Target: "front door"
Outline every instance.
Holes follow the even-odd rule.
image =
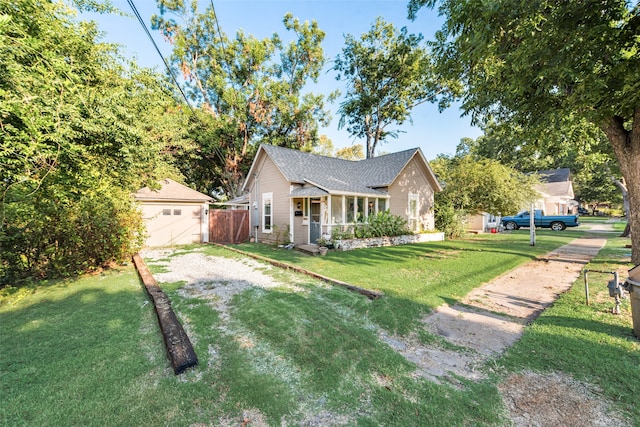
[[[310,199],[311,210],[310,215],[310,230],[309,243],[316,243],[321,236],[321,200],[318,198],[314,199]]]

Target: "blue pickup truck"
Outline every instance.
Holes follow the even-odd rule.
[[[561,231],[568,227],[574,227],[579,225],[578,215],[557,215],[547,216],[540,210],[534,210],[534,223],[535,227],[550,228],[555,231]],[[503,227],[507,230],[516,230],[521,227],[530,227],[530,211],[523,211],[514,216],[506,216],[501,219]]]

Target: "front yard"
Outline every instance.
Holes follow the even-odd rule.
[[[419,344],[435,348],[451,346],[422,327],[421,317],[443,303],[452,304],[489,279],[577,237],[583,231],[569,230],[562,233],[538,232],[538,245],[530,248],[527,232],[477,236],[471,239],[333,253],[321,258],[259,245],[240,245],[241,249],[284,261],[359,286],[384,292],[384,297],[375,301],[291,272],[265,267],[257,269],[281,284],[270,288],[251,286],[229,297],[227,312],[218,309],[220,301],[185,291],[184,283],[162,283],[194,344],[200,366],[180,376],[174,376],[164,351],[154,313],[132,267],[71,281],[46,284],[4,293],[0,302],[0,424],[5,425],[389,425],[504,425],[510,423],[500,390],[505,379],[514,373],[533,372],[543,375],[560,373],[596,387],[600,396],[634,425],[640,425],[640,411],[633,402],[640,391],[640,346],[632,334],[628,301],[624,301],[620,317],[608,314],[613,300],[607,295],[606,278],[592,275],[592,306],[585,306],[582,279],[550,309],[545,312],[507,353],[480,368],[488,375],[478,382],[455,377],[436,382],[417,376],[415,366],[392,348],[381,336],[413,337]],[[613,238],[589,268],[605,270],[628,267],[626,239]],[[241,260],[240,256],[222,248],[200,245],[182,251]],[[163,266],[149,262],[151,270],[160,275]]]

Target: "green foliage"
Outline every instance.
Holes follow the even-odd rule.
[[[352,228],[343,229],[342,227],[338,226],[332,228],[331,238],[333,241],[338,240],[343,240],[350,239],[354,238],[354,236]]]
[[[439,77],[447,85],[441,97],[445,101],[455,99],[462,100],[462,107],[478,125],[495,122],[541,132],[546,128],[562,129],[562,121],[576,119],[590,122],[605,134],[618,163],[628,191],[633,262],[640,264],[640,176],[637,172],[640,159],[640,129],[637,123],[640,113],[640,39],[638,35],[640,8],[637,3],[621,0],[598,2],[543,2],[512,0],[499,3],[458,0],[409,0],[410,17],[415,18],[418,10],[424,6],[432,8],[439,4],[438,11],[446,20],[441,30],[436,33],[433,50]]]
[[[0,25],[0,160],[2,171],[0,186],[0,282],[4,284],[29,278],[65,276],[97,268],[126,258],[139,244],[140,220],[129,194],[146,183],[175,172],[164,156],[183,144],[173,127],[179,127],[179,109],[159,76],[130,64],[128,68],[122,65],[114,47],[96,42],[98,34],[94,23],[75,22],[72,10],[60,3],[20,0],[16,2],[0,4],[0,16],[10,17]]]
[[[597,125],[615,115],[625,120],[632,118],[639,101],[640,41],[637,37],[637,25],[640,9],[625,0],[613,0],[605,2],[569,2],[551,3],[514,0],[503,2],[499,8],[490,2],[471,2],[464,0],[410,0],[410,9],[414,18],[416,10],[424,5],[432,7],[439,3],[439,11],[446,20],[433,45],[439,73],[448,81],[464,83],[447,88],[454,96],[463,98],[463,107],[477,120],[497,118],[499,122],[519,123],[526,127],[531,124],[547,126],[572,114],[584,117]]]
[[[0,231],[0,285],[16,285],[22,282],[50,277],[64,277],[109,266],[126,260],[141,247],[144,240],[144,232],[142,219],[128,193],[108,184],[96,189],[87,189],[77,194],[70,194],[63,184],[46,184],[39,188],[46,196],[34,203],[26,196],[27,202],[17,202],[5,204],[4,226]],[[18,194],[14,191],[10,195],[14,197]]]
[[[467,216],[454,208],[453,204],[446,194],[440,192],[435,194],[435,201],[434,214],[435,228],[444,232],[447,239],[457,239],[463,236],[464,232],[464,222]]]
[[[475,159],[470,154],[450,158],[442,155],[430,164],[443,186],[443,191],[435,194],[435,222],[436,228],[443,231],[451,238],[459,237],[463,231],[463,222],[467,216],[484,212],[489,213],[506,215],[515,213],[528,203],[538,197],[534,189],[535,177],[526,175],[491,159]]]
[[[256,151],[258,142],[300,149],[315,145],[318,140],[318,126],[329,122],[328,112],[324,110],[325,97],[306,91],[304,86],[310,81],[316,82],[325,60],[321,45],[324,35],[315,21],[303,23],[288,13],[283,19],[284,28],[293,35],[289,44],[276,34],[269,38],[258,39],[239,30],[232,39],[221,31],[213,7],[209,6],[200,14],[196,2],[158,0],[159,14],[152,17],[153,28],[160,31],[165,38],[173,44],[171,63],[183,76],[187,94],[199,107],[197,117],[190,125],[189,134],[194,137],[196,144],[195,154],[188,153],[180,159],[180,167],[189,180],[205,193],[224,193],[230,197],[238,195]]]
[[[289,224],[284,224],[281,226],[273,225],[272,235],[274,239],[274,245],[278,246],[282,243],[288,243],[290,240],[290,229]]]
[[[388,211],[382,211],[364,218],[362,222],[355,224],[353,228],[353,233],[356,238],[363,238],[382,237],[384,236],[391,237],[403,235],[414,234],[408,227],[407,220],[401,216],[392,214]]]
[[[364,217],[360,217],[357,223],[346,227],[333,227],[331,236],[332,240],[342,240],[356,238],[389,237],[414,234],[409,228],[407,220],[401,216],[392,214],[388,211],[383,211]]]
[[[532,172],[560,168],[570,168],[572,176],[576,200],[590,204],[601,202],[621,202],[621,194],[611,178],[620,176],[620,170],[610,145],[600,129],[583,119],[572,116],[563,119],[555,126],[548,126],[543,129],[529,129],[509,123],[497,123],[493,122],[483,126],[484,134],[475,140],[465,139],[459,145],[457,151],[458,155],[468,154],[477,160],[487,158],[496,160],[521,172]]]
[[[345,35],[345,46],[341,55],[336,58],[333,68],[338,71],[337,80],[344,79],[348,86],[346,96],[339,109],[340,118],[339,127],[345,126],[351,135],[366,139],[366,158],[374,157],[376,148],[389,137],[395,137],[397,133],[386,128],[394,124],[401,124],[410,118],[410,110],[418,104],[434,100],[438,85],[434,81],[429,57],[425,48],[421,46],[422,36],[409,34],[405,27],[399,31],[391,24],[379,17],[368,33],[364,33],[358,41],[353,35]]]

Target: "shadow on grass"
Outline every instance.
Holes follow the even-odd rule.
[[[562,311],[571,311],[566,315],[545,313],[537,319],[535,323],[526,329],[523,336],[497,363],[512,371],[532,370],[539,372],[562,372],[570,375],[579,380],[588,382],[599,386],[608,400],[614,403],[616,410],[624,412],[637,426],[640,419],[640,408],[630,396],[637,396],[640,392],[640,344],[633,334],[630,325],[624,325],[624,319],[606,317],[614,315],[598,312],[595,308],[563,306]],[[606,316],[599,318],[585,318],[585,316]]]
[[[144,385],[141,379],[159,367],[168,367],[161,338],[158,334],[157,323],[133,270],[129,268],[128,272],[97,275],[41,287],[22,299],[5,304],[0,310],[0,367],[3,399],[2,420],[9,425],[54,425],[129,424],[131,419],[143,420],[147,417],[144,405],[139,403],[139,387]],[[152,353],[154,360],[148,359]]]

